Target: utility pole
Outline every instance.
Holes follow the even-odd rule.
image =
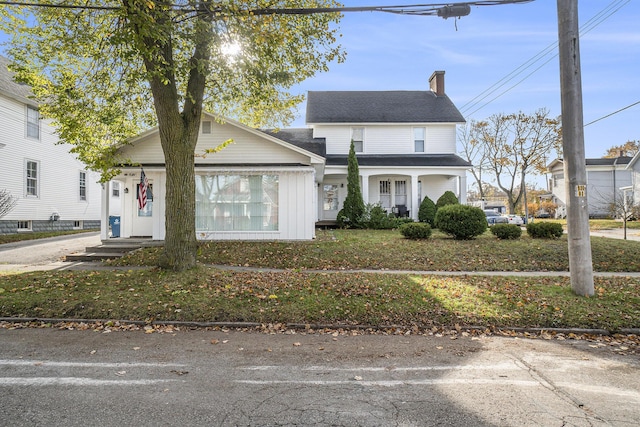
[[[593,269],[589,229],[585,151],[584,147],[583,110],[579,45],[578,12],[578,0],[557,0],[561,94],[562,126],[564,160],[565,188],[567,199],[567,218],[569,266],[572,289],[577,295],[588,296],[594,295]]]

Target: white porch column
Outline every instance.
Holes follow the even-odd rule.
[[[459,198],[460,204],[467,204],[467,180],[466,173],[463,175],[459,176],[458,184],[459,186]]]
[[[100,236],[101,240],[108,240],[109,216],[109,202],[110,186],[110,182],[106,182],[101,184],[101,203],[100,226]]]
[[[361,189],[363,200],[365,205],[369,203],[369,176],[368,174],[364,174],[360,173],[361,181]]]
[[[411,212],[411,217],[414,221],[418,221],[418,213],[421,201],[418,198],[418,175],[413,174],[415,175],[411,175],[411,204],[410,208]]]

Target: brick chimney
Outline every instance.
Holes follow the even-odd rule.
[[[430,90],[434,92],[438,96],[445,96],[444,81],[444,77],[445,71],[434,71],[430,78],[429,77]]]

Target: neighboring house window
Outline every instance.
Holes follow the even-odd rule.
[[[415,152],[424,152],[425,150],[425,128],[415,128],[413,129],[414,133],[414,148]]]
[[[395,205],[403,206],[407,206],[407,181],[395,181]]]
[[[32,224],[30,220],[20,220],[22,221],[18,221],[17,231],[31,231],[32,229]]]
[[[38,109],[27,105],[27,115],[26,119],[27,127],[27,137],[36,139],[40,139],[40,117]]]
[[[25,178],[26,196],[38,197],[39,181],[39,164],[37,161],[33,161],[27,160],[25,166]]]
[[[386,180],[388,181],[380,181],[380,203],[382,207],[386,208],[390,208],[391,206],[391,188],[390,181]]]
[[[120,183],[118,182],[112,182],[112,196],[118,198],[120,195]]]
[[[553,177],[553,185],[554,187],[558,187],[559,183],[559,179],[560,180],[564,179],[564,174],[560,173],[562,174],[554,174]]]
[[[79,198],[82,202],[87,200],[87,195],[86,176],[86,172],[80,170],[79,175]]]
[[[277,231],[279,226],[278,220],[279,214],[278,196],[279,186],[279,177],[275,175],[196,175],[196,231]]]
[[[364,152],[364,128],[352,128],[352,138],[351,138],[353,142],[355,151],[356,153],[360,153]]]
[[[211,134],[212,132],[212,122],[210,121],[203,121],[202,124],[202,133],[205,134]]]
[[[73,229],[82,229],[83,227],[83,222],[80,220],[74,220],[73,223]]]

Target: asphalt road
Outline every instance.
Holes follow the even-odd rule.
[[[638,426],[640,421],[640,362],[636,356],[623,356],[606,344],[573,340],[534,340],[497,337],[446,336],[397,336],[325,334],[266,334],[255,332],[189,330],[167,333],[136,331],[105,332],[49,329],[0,329],[0,425],[10,426],[422,426]]]

